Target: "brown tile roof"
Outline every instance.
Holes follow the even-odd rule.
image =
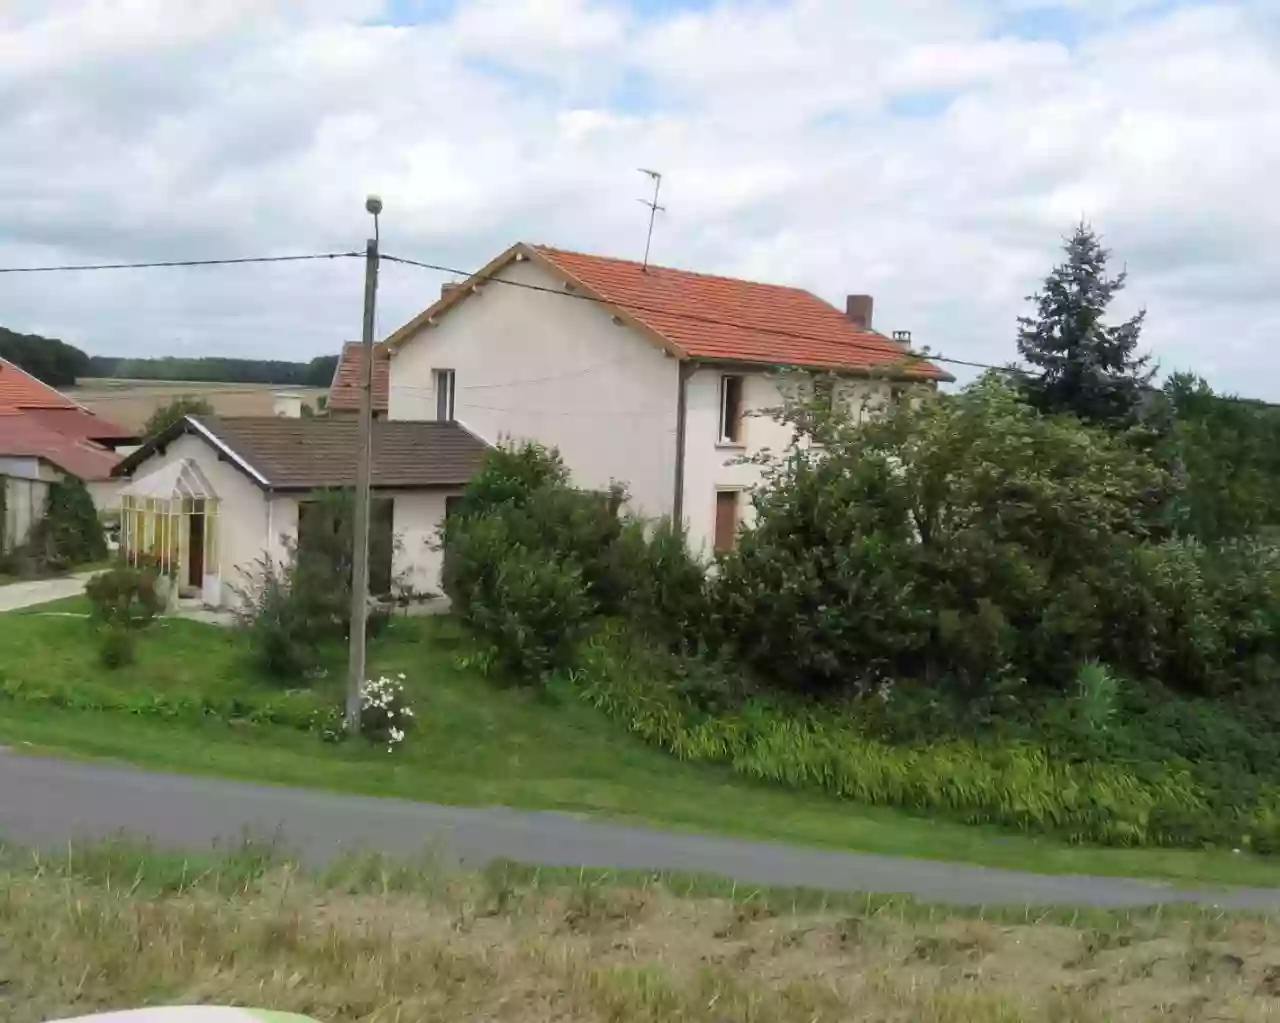
[[[344,344],[329,392],[327,408],[336,411],[359,411],[360,393],[361,343],[349,342]],[[374,346],[374,357],[372,387],[372,402],[374,412],[387,412],[388,406],[390,372],[387,349],[381,344]]]
[[[473,283],[494,277],[513,259],[533,259],[576,288],[579,298],[594,298],[617,310],[679,358],[864,372],[886,371],[903,378],[950,380],[951,375],[923,359],[905,360],[903,345],[874,331],[859,329],[839,310],[803,289],[641,264],[637,262],[517,243],[470,278]],[[474,290],[464,285],[450,291],[422,313],[388,337],[384,344],[394,349],[432,319],[463,300]]]
[[[296,490],[355,485],[358,438],[358,417],[310,418],[252,417],[223,418],[202,416],[189,417],[152,440],[121,462],[116,475],[131,475],[155,451],[183,432],[200,434],[222,449],[229,459],[264,487],[279,490]],[[446,422],[377,420],[373,425],[373,486],[381,488],[420,488],[462,485],[480,468],[488,445],[456,423]]]

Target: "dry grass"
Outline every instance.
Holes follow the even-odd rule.
[[[148,1003],[235,1002],[307,1013],[326,1021],[513,1020],[688,1021],[898,1021],[916,1023],[1127,1020],[1258,1021],[1280,1017],[1280,954],[1274,920],[1206,914],[1094,914],[1084,923],[995,921],[902,903],[859,912],[850,898],[835,910],[790,911],[784,899],[681,898],[654,881],[625,884],[491,872],[463,878],[424,868],[388,868],[377,860],[351,864],[321,879],[244,853],[210,871],[109,848],[17,866],[0,877],[0,1018],[17,1023]]]
[[[314,407],[318,397],[327,393],[326,389],[264,384],[138,380],[96,378],[84,380],[75,387],[63,389],[67,395],[101,416],[126,428],[139,431],[156,410],[169,404],[177,397],[202,397],[209,401],[218,415],[227,417],[273,415],[273,395],[278,392],[297,394]]]

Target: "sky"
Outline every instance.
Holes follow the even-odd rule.
[[[517,240],[638,259],[644,251],[649,185],[639,166],[664,172],[652,259],[665,265],[806,287],[841,307],[848,293],[872,293],[880,330],[910,330],[916,343],[953,358],[1004,364],[1016,358],[1016,319],[1059,256],[1062,239],[1083,218],[1098,230],[1129,278],[1114,317],[1148,309],[1144,343],[1165,371],[1195,370],[1221,390],[1280,401],[1280,0],[302,0],[0,0],[0,267],[361,250],[370,231],[364,196],[381,195],[384,252],[471,271]],[[0,326],[60,337],[95,354],[312,358],[360,335],[363,266],[356,259],[266,266],[0,276]],[[385,335],[431,302],[449,275],[384,263],[377,326]]]

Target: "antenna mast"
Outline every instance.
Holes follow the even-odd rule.
[[[650,211],[643,266],[646,271],[648,263],[656,215],[660,211],[665,211],[665,207],[658,204],[662,175],[659,171],[639,167],[639,172],[648,176],[653,180],[654,188],[652,199],[637,199],[644,205],[648,207]]]

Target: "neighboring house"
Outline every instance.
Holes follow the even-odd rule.
[[[332,414],[349,414],[358,413],[360,408],[361,369],[361,342],[349,342],[344,345],[336,366],[325,409]],[[374,356],[371,393],[374,418],[383,418],[387,415],[389,384],[389,365],[387,348],[382,344],[372,346]]]
[[[154,556],[175,573],[180,591],[213,606],[234,606],[256,563],[266,557],[282,563],[296,538],[308,494],[320,488],[351,487],[356,475],[358,420],[354,417],[312,418],[262,417],[228,418],[188,416],[132,452],[115,468],[116,475],[129,481],[121,489],[121,546],[128,552]],[[448,502],[482,463],[486,445],[457,424],[445,422],[381,422],[374,424],[372,474],[375,501],[370,528],[391,530],[399,545],[390,573],[418,593],[439,593],[441,555],[432,548]]]
[[[135,440],[127,430],[96,415],[6,359],[0,358],[0,476],[3,480],[4,517],[0,545],[6,550],[24,541],[31,526],[42,517],[49,483],[71,475],[83,480],[100,511],[114,506],[117,485],[110,472],[120,459],[112,448]]]
[[[646,516],[669,515],[685,523],[694,550],[728,547],[749,508],[743,495],[760,479],[760,468],[737,460],[788,444],[790,432],[760,411],[782,404],[776,371],[791,366],[833,380],[833,400],[859,405],[883,403],[901,386],[932,388],[950,376],[932,364],[910,356],[907,345],[872,330],[872,298],[852,294],[843,313],[805,290],[683,271],[517,243],[464,283],[444,286],[440,300],[384,340],[389,357],[388,420],[456,421],[492,444],[504,437],[536,440],[559,449],[579,486],[602,487],[617,479],[628,484],[633,511]]]

